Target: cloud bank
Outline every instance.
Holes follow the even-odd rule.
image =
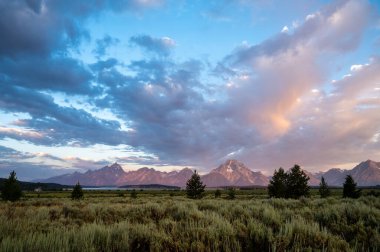
[[[13,139],[46,146],[91,146],[98,144],[113,146],[125,145],[148,156],[116,157],[125,162],[193,166],[209,169],[228,158],[236,158],[247,163],[251,168],[271,171],[279,167],[299,163],[313,170],[325,169],[334,164],[355,162],[380,156],[380,58],[375,54],[365,62],[359,62],[331,84],[331,77],[340,63],[338,59],[358,50],[368,29],[374,29],[373,25],[378,18],[367,1],[338,1],[310,14],[295,27],[254,45],[245,43],[226,53],[224,58],[212,65],[201,59],[180,60],[172,55],[178,45],[175,40],[166,36],[136,35],[124,41],[110,35],[94,40],[84,23],[106,11],[138,13],[150,8],[164,5],[163,1],[90,1],[66,4],[62,1],[0,1],[0,32],[6,36],[0,42],[0,110],[6,114],[23,112],[29,116],[0,127],[0,140]],[[120,57],[108,57],[107,48],[125,43],[132,49],[141,48],[145,55],[127,61]],[[92,52],[96,62],[88,63],[72,52],[78,51],[84,42],[95,40]],[[22,165],[24,161],[15,150],[2,147],[4,155],[2,167],[8,167],[13,155]],[[82,164],[71,162],[70,166],[80,168],[106,163],[102,160]],[[112,116],[102,116],[106,110]],[[46,168],[39,167],[36,174]]]

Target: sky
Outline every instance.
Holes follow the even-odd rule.
[[[290,1],[274,0],[91,0],[82,1],[45,0],[0,0],[0,177],[5,177],[14,169],[19,179],[29,180],[40,179],[66,173],[96,169],[117,162],[127,171],[149,166],[164,172],[189,167],[205,173],[229,159],[238,159],[252,169],[268,175],[280,167],[288,168],[297,163],[310,172],[322,171],[336,167],[346,169],[368,159],[380,161],[380,2],[376,0],[294,0]]]

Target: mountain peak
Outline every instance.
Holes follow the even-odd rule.
[[[368,160],[363,163],[365,163],[369,165],[370,166],[376,166],[380,168],[380,162],[378,162],[368,159]]]
[[[380,163],[378,162],[376,162],[372,160],[368,159],[367,161],[364,161],[357,165],[354,169],[354,170],[361,169],[366,169],[370,168],[375,169],[380,169]]]
[[[206,185],[211,187],[214,186],[225,186],[232,185],[237,186],[260,185],[267,185],[269,179],[263,175],[259,172],[254,172],[247,167],[240,161],[233,159],[228,160],[217,168],[213,170],[208,174],[202,177]]]
[[[242,170],[249,170],[243,163],[238,161],[239,160],[232,159],[230,159],[228,160],[217,169],[222,170],[224,170],[229,173],[231,173],[235,171]]]
[[[122,167],[116,162],[114,163],[110,166],[106,166],[103,168],[107,169],[110,169],[116,171],[124,171]]]
[[[242,164],[242,163],[235,159],[229,159],[227,160],[226,160],[225,164],[230,164],[228,165],[236,164],[240,164],[238,163]]]
[[[369,159],[361,162],[352,169],[350,170],[343,170],[335,168],[318,174],[318,177],[324,176],[326,182],[330,185],[335,185],[340,186],[344,183],[346,175],[351,175],[359,186],[371,186],[379,184],[380,180],[380,163]]]

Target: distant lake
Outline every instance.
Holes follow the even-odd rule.
[[[127,188],[111,187],[83,187],[83,190],[131,190],[134,188]]]
[[[133,190],[171,190],[177,190],[181,188],[171,188],[156,186],[158,187],[147,187],[142,185],[141,187],[137,186],[131,187],[84,187],[81,189],[86,190],[97,190],[101,191],[108,190],[114,191],[119,190],[126,190],[124,191]]]

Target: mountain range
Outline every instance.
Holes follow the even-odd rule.
[[[376,162],[371,160],[368,160],[360,163],[351,170],[346,170],[335,168],[329,170],[325,172],[321,172],[314,175],[314,176],[319,182],[322,176],[323,176],[329,185],[341,186],[344,182],[347,175],[351,175],[359,186],[369,186],[380,185],[380,162]]]
[[[158,171],[152,168],[143,167],[135,171],[124,171],[119,164],[115,163],[109,166],[106,166],[97,170],[89,170],[84,173],[77,172],[70,174],[66,174],[42,180],[38,182],[65,184],[66,185],[74,185],[79,181],[81,185],[90,186],[115,186],[156,184],[184,187],[187,181],[193,173],[192,169],[186,168],[178,171],[166,172]],[[212,170],[207,174],[201,176],[202,181],[209,187],[232,186],[267,186],[269,182],[270,178],[259,172],[254,172],[242,163],[236,160],[227,160],[225,163]],[[323,176],[328,184],[332,186],[342,186],[344,180],[347,175],[352,175],[359,186],[372,186],[380,184],[380,162],[376,162],[371,160],[368,160],[357,165],[351,170],[344,170],[336,168],[331,169],[325,172],[320,172],[315,174],[305,171],[306,174],[310,177],[309,184],[313,186],[318,185],[322,176]]]

